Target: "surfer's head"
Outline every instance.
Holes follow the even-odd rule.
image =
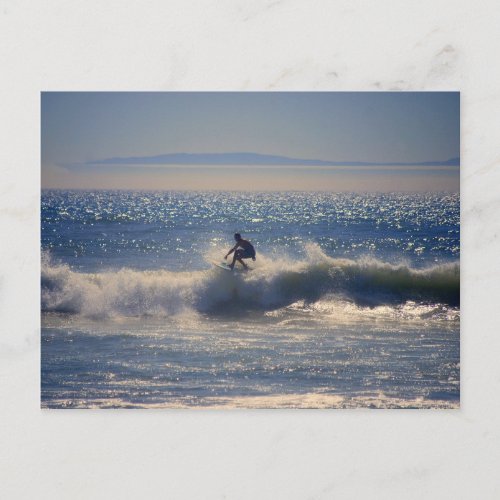
[[[234,234],[234,239],[237,241],[241,240],[241,234],[237,233]]]

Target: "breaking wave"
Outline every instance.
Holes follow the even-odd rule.
[[[297,261],[284,260],[273,261],[260,256],[255,269],[249,273],[231,273],[213,267],[205,271],[175,272],[166,270],[140,271],[124,268],[114,272],[92,273],[76,273],[67,264],[54,263],[48,254],[42,254],[41,295],[41,307],[43,312],[71,313],[94,317],[133,316],[174,316],[189,311],[211,314],[219,314],[235,309],[267,312],[299,303],[318,305],[315,309],[320,315],[325,299],[345,301],[358,307],[400,306],[410,302],[458,307],[460,295],[460,270],[458,262],[437,265],[422,269],[415,269],[405,264],[395,265],[368,258],[356,260],[332,258],[324,254],[318,246],[312,244],[307,247],[306,259]]]

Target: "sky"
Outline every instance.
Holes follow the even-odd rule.
[[[97,164],[102,160],[113,158],[144,157],[176,153],[204,154],[245,152],[338,162],[406,163],[437,162],[460,156],[460,98],[458,92],[125,92],[44,92],[41,96],[41,188],[182,189],[378,191],[459,191],[459,168],[451,166],[345,167],[238,165],[127,165]]]

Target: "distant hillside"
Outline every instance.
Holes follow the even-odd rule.
[[[241,153],[202,153],[198,154],[182,153],[164,154],[155,156],[133,157],[117,157],[86,162],[89,165],[127,165],[152,164],[197,165],[291,165],[314,166],[460,166],[460,158],[456,157],[443,161],[407,162],[370,162],[348,161],[329,161],[313,159],[305,159],[291,158],[283,156],[269,155],[254,153],[243,152]]]

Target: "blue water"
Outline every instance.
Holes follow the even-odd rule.
[[[42,406],[51,407],[456,407],[459,403],[459,267],[460,235],[458,194],[370,194],[79,191],[42,191],[41,224],[42,248]],[[233,244],[232,234],[237,231],[257,247],[257,259],[250,273],[231,273],[214,267]]]

